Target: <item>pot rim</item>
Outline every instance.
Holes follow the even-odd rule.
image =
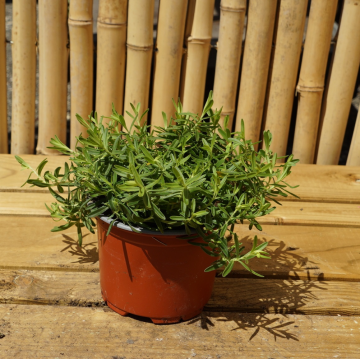
[[[168,230],[163,233],[159,231],[152,231],[138,226],[134,226],[132,227],[139,231],[139,233],[151,235],[162,236],[177,236],[188,235],[185,230]],[[131,227],[125,224],[118,220],[116,220],[113,226],[115,226],[120,229],[123,230],[127,231],[134,232],[131,228]],[[104,216],[99,216],[100,219],[108,224],[110,224],[114,219]],[[196,233],[192,234],[195,235]]]

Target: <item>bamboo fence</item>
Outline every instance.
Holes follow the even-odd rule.
[[[280,156],[286,155],[290,123],[295,95],[298,99],[293,151],[302,163],[334,164],[338,163],[360,61],[360,8],[358,0],[248,0],[221,0],[214,86],[214,108],[223,107],[222,120],[229,115],[229,129],[240,130],[241,118],[245,121],[246,137],[256,142],[261,139],[260,129],[270,129],[273,134],[272,150]],[[129,124],[130,120],[125,111],[131,111],[130,104],[142,103],[140,111],[147,109],[150,98],[152,103],[150,117],[152,126],[163,126],[162,111],[170,118],[174,113],[173,100],[182,99],[184,111],[201,114],[213,28],[214,0],[161,0],[155,52],[153,44],[154,0],[100,0],[98,20],[96,87],[96,101],[93,105],[94,60],[92,0],[71,0],[68,9],[68,0],[39,0],[39,131],[36,152],[42,154],[57,153],[47,149],[50,138],[56,135],[66,143],[67,85],[68,56],[70,51],[71,120],[70,125],[70,147],[75,148],[76,136],[83,130],[74,117],[76,112],[85,118],[95,108],[100,116],[110,116],[112,102]],[[13,72],[11,153],[32,153],[34,144],[36,49],[36,0],[13,0],[13,19],[12,40]],[[0,0],[0,153],[8,152],[7,136],[5,0]],[[360,114],[358,116],[346,165],[360,165]],[[335,53],[331,51],[330,73],[325,79],[335,15],[338,8],[343,8]],[[300,65],[300,58],[304,36],[304,26],[308,3],[310,7],[304,53]],[[247,3],[249,7],[244,38],[245,17]],[[245,38],[243,60],[241,60],[242,45]]]
[[[212,31],[214,4],[215,0],[197,0],[195,10],[191,35],[188,40],[187,59],[186,72],[183,99],[183,107],[184,111],[201,115],[204,101],[204,97],[206,77],[208,60],[210,51]]]
[[[183,43],[187,6],[187,0],[174,0],[172,1],[161,1],[160,4],[158,28],[156,47],[152,108],[152,119],[151,117],[152,126],[163,126],[162,112],[165,112],[169,118],[174,115],[175,110],[171,99],[177,101],[179,93],[181,62],[183,54]]]
[[[297,88],[298,98],[298,108],[293,148],[293,152],[295,157],[300,159],[302,163],[313,163],[314,159],[318,127],[323,93],[324,89],[325,75],[333,27],[338,0],[329,0],[325,2],[321,0],[312,0],[307,30],[306,39],[299,80]]]
[[[247,138],[251,139],[256,143],[259,139],[264,105],[272,43],[277,4],[277,0],[269,0],[265,2],[261,0],[252,0],[249,7],[247,27],[242,69],[235,130],[240,132],[241,122],[243,118],[245,126]],[[257,149],[258,144],[254,145]]]
[[[35,116],[35,97],[36,75],[36,0],[13,0],[13,7],[12,49],[13,69],[12,115],[11,142],[11,153],[16,154],[34,154]]]
[[[358,0],[345,0],[333,66],[331,74],[328,93],[326,99],[326,108],[320,138],[317,159],[317,164],[325,165],[336,164],[338,163],[350,109],[352,97],[356,81],[356,77],[359,69],[360,57],[360,5]]]
[[[269,97],[266,117],[265,128],[271,130],[273,136],[272,149],[280,156],[284,156],[286,152],[295,88],[303,37],[305,20],[308,0],[289,0],[280,2],[278,26],[275,42],[275,49],[273,67],[270,82]]]
[[[140,111],[142,113],[148,108],[151,68],[153,52],[153,24],[154,0],[134,0],[129,2],[128,19],[127,50],[126,80],[125,91],[125,97],[124,112],[126,122],[129,128],[132,121],[131,117],[127,115],[126,111],[132,113],[130,102],[136,106],[139,102],[141,104]],[[146,115],[142,120],[144,123],[147,119]]]
[[[115,107],[119,113],[123,112],[124,79],[125,69],[127,8],[127,0],[101,0],[99,4],[99,14],[97,22],[97,72],[96,95],[96,110],[99,116],[111,116],[112,103],[114,103]]]
[[[71,89],[70,142],[71,148],[74,149],[76,144],[76,137],[81,133],[86,136],[83,126],[76,120],[76,112],[85,119],[92,112],[93,108],[93,37],[92,0],[71,0],[70,2],[68,23],[69,27],[70,49],[70,67]]]
[[[246,6],[246,0],[222,0],[220,7],[221,8],[219,36],[217,50],[217,54],[213,97],[214,103],[214,107],[219,109],[223,107],[221,121],[224,121],[225,116],[229,116],[228,126],[231,130],[234,115],[239,73],[240,61],[242,46],[243,34]]]
[[[5,0],[0,0],[0,153],[8,153],[8,141],[7,118],[7,97],[6,74],[6,47],[5,24]]]
[[[61,0],[53,0],[50,2],[46,0],[39,0],[39,106],[39,124],[38,141],[36,150],[38,154],[58,154],[57,151],[48,149],[50,139],[56,134],[62,142],[66,142],[67,86],[67,73],[68,57],[67,44],[68,40],[67,31],[67,1]]]

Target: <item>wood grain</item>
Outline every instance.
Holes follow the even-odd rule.
[[[360,227],[360,205],[354,204],[322,203],[285,201],[281,206],[274,204],[277,209],[267,216],[259,218],[259,222],[263,225],[311,225],[345,227]],[[50,204],[56,201],[49,193],[30,193],[8,192],[2,192],[0,198],[0,215],[27,216],[51,216],[45,207],[45,203]]]
[[[269,278],[292,279],[309,279],[360,281],[360,228],[354,228],[311,226],[282,226],[264,225],[262,233],[256,230],[249,231],[246,225],[239,225],[236,229],[241,240],[247,248],[251,247],[253,236],[257,234],[260,242],[265,241],[269,242],[268,250],[272,258],[271,260],[251,259],[251,265],[253,269]],[[77,245],[77,236],[75,227],[62,232],[49,232],[55,223],[51,218],[45,217],[7,216],[3,214],[0,218],[0,251],[2,255],[0,261],[0,269],[35,269],[70,271],[98,271],[98,264],[97,241],[96,235],[88,234],[84,235],[84,245],[81,249]],[[231,277],[254,277],[250,273],[242,268],[240,264],[236,264],[232,273]]]
[[[43,305],[89,306],[106,306],[101,296],[99,273],[83,272],[36,271],[26,270],[0,270],[0,303],[5,303]]]
[[[342,166],[324,166],[316,165],[298,164],[293,168],[292,173],[287,180],[291,185],[300,185],[294,192],[301,198],[300,201],[321,202],[346,203],[360,204],[360,167]],[[26,179],[28,175],[27,171],[21,172],[21,168],[12,155],[1,154],[0,157],[0,191],[35,192],[47,192],[47,189],[40,188],[20,187]],[[49,163],[46,165],[46,169],[53,170],[59,166],[63,166],[65,161],[69,158],[63,156],[48,156]],[[35,168],[45,157],[38,155],[24,155],[22,158]],[[295,197],[283,198],[282,201],[299,201]]]
[[[285,314],[294,313],[312,315],[343,315],[347,316],[354,315],[360,316],[360,283],[356,283],[333,281],[328,282],[322,281],[263,279],[227,278],[216,278],[211,299],[204,309],[210,311],[258,313],[278,313]],[[106,306],[101,296],[99,278],[99,273],[16,270],[0,270],[0,303],[14,304],[59,305],[67,306],[98,307]]]
[[[178,324],[161,326],[131,317],[123,317],[104,308],[76,308],[55,306],[7,305],[0,305],[0,329],[4,336],[0,341],[1,358],[222,358],[358,358],[360,354],[359,344],[360,334],[360,317],[337,317],[321,316],[221,313],[203,313],[198,318]]]

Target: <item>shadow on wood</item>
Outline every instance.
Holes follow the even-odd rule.
[[[241,330],[246,331],[250,330],[252,333],[248,341],[250,341],[263,330],[274,336],[274,342],[279,338],[290,340],[299,341],[296,335],[291,332],[289,326],[298,327],[298,325],[293,325],[297,322],[289,320],[286,315],[282,315],[279,317],[269,317],[265,314],[240,314],[235,320],[233,316],[227,317],[222,315],[217,318],[215,323],[214,321],[215,315],[211,313],[211,319],[209,313],[203,312],[200,316],[188,322],[189,325],[196,323],[203,329],[208,331],[211,327],[215,327],[217,326],[216,322],[226,322],[233,321],[238,326],[232,329],[232,331]],[[253,328],[255,332],[252,332]]]
[[[84,244],[81,248],[78,244],[77,240],[67,235],[63,234],[62,235],[65,240],[61,240],[67,245],[61,252],[67,251],[73,256],[77,257],[77,260],[72,263],[86,264],[87,263],[95,264],[99,261],[99,257],[98,253],[97,244],[96,242],[92,242],[87,244]],[[84,238],[91,234],[87,234],[82,237]]]

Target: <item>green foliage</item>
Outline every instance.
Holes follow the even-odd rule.
[[[205,241],[200,244],[190,238],[189,242],[202,248],[208,255],[213,256],[215,261],[205,272],[225,266],[222,275],[226,276],[232,269],[235,262],[239,262],[244,268],[259,276],[247,264],[253,257],[268,258],[264,250],[268,243],[257,244],[256,235],[252,249],[246,253],[234,230],[235,223],[248,220],[250,229],[254,226],[261,231],[257,218],[274,211],[270,201],[280,196],[287,196],[289,186],[284,181],[297,161],[290,155],[284,164],[276,164],[277,156],[270,149],[272,134],[268,131],[264,132],[264,149],[255,152],[252,141],[246,140],[243,122],[241,131],[232,134],[226,126],[228,119],[221,126],[220,121],[221,110],[212,111],[213,100],[211,92],[201,116],[182,112],[182,103],[175,104],[176,112],[175,119],[168,120],[163,112],[164,127],[156,127],[149,133],[149,126],[141,126],[140,106],[132,106],[133,114],[128,113],[133,119],[131,127],[127,129],[123,116],[114,109],[107,126],[103,125],[103,117],[99,121],[96,113],[87,120],[77,116],[78,120],[86,129],[88,137],[77,137],[79,146],[73,152],[56,137],[51,140],[52,148],[70,156],[70,162],[52,172],[46,171],[42,176],[42,170],[48,161],[44,160],[35,171],[20,158],[16,157],[23,167],[31,170],[36,179],[28,178],[27,182],[33,186],[47,187],[56,200],[48,209],[54,220],[65,220],[66,224],[56,227],[51,231],[61,231],[73,226],[77,227],[80,246],[82,241],[81,230],[84,226],[93,233],[95,225],[93,218],[103,214],[113,219],[110,229],[116,219],[132,227],[139,226],[156,231],[163,232],[169,229],[185,229],[189,235],[196,233]]]

